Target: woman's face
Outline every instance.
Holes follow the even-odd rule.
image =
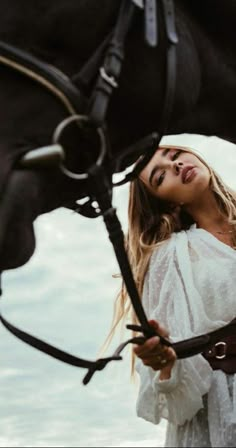
[[[150,161],[140,174],[140,178],[151,192],[160,199],[169,201],[175,204],[191,204],[200,199],[203,192],[209,189],[210,173],[207,167],[192,153],[184,151],[177,147],[163,147],[158,149]]]

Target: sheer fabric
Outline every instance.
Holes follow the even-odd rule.
[[[189,230],[173,234],[171,238],[154,251],[145,280],[143,295],[143,305],[148,317],[159,321],[169,330],[172,342],[194,336],[214,330],[226,324],[236,316],[235,280],[236,276],[236,251],[226,245],[204,230],[192,226]],[[192,446],[236,446],[236,375],[227,375],[220,371],[213,371],[207,361],[200,354],[190,358],[176,361],[169,380],[159,381],[160,372],[156,372],[138,360],[137,368],[140,378],[140,385],[137,403],[137,415],[157,425],[163,417],[168,420],[166,446],[179,447]]]

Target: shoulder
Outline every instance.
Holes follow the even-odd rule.
[[[166,257],[174,254],[176,248],[179,244],[184,242],[186,239],[190,239],[193,233],[193,229],[192,227],[188,230],[184,230],[177,232],[172,233],[170,237],[157,245],[153,251],[152,254],[151,259],[160,258]]]
[[[177,234],[173,233],[168,239],[158,244],[153,251],[150,258],[149,267],[149,271],[155,269],[155,266],[162,266],[168,264],[170,260],[174,255],[176,246],[176,242]]]
[[[172,258],[174,259],[179,251],[184,251],[182,252],[188,251],[191,245],[196,239],[197,242],[196,235],[196,225],[191,225],[190,229],[172,233],[170,237],[166,240],[161,243],[154,249],[150,258],[150,266],[160,263],[170,263]]]
[[[174,249],[174,243],[176,238],[176,234],[174,233],[166,240],[165,240],[157,245],[153,251],[152,254],[151,259],[158,257],[160,258],[164,257]]]

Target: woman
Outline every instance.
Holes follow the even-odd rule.
[[[138,179],[131,184],[130,190],[129,211],[128,252],[135,277],[150,324],[163,336],[169,335],[170,341],[178,341],[211,331],[227,324],[236,316],[236,295],[235,291],[236,267],[236,195],[206,163],[202,158],[188,148],[161,145]],[[236,446],[236,375],[227,374],[220,368],[213,370],[208,359],[201,354],[182,360],[176,360],[175,350],[162,346],[158,337],[153,337],[143,344],[134,348],[134,353],[138,357],[137,368],[140,378],[140,387],[137,405],[137,415],[155,424],[159,423],[162,417],[168,420],[166,445],[175,447],[232,446]],[[123,288],[120,298],[118,321],[122,315],[127,314],[127,297]],[[220,347],[227,348],[224,343]]]

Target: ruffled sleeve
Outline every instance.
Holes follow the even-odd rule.
[[[189,420],[203,407],[203,397],[210,389],[212,377],[212,370],[208,363],[201,355],[182,360],[177,360],[172,370],[170,379],[163,381],[159,380],[160,372],[156,372],[151,368],[143,365],[141,361],[137,360],[137,369],[140,379],[140,385],[137,403],[137,415],[142,418],[155,424],[159,423],[162,417],[175,424],[180,425]],[[170,333],[170,337],[173,342],[194,336],[192,325],[193,319],[191,307],[191,300],[201,303],[198,291],[194,289],[194,285],[186,285],[178,259],[176,234],[171,239],[160,246],[152,255],[148,272],[145,279],[143,295],[143,305],[149,319],[155,319],[165,326]],[[188,272],[190,260],[186,259],[186,274],[192,276]],[[182,240],[182,251],[186,245]]]

